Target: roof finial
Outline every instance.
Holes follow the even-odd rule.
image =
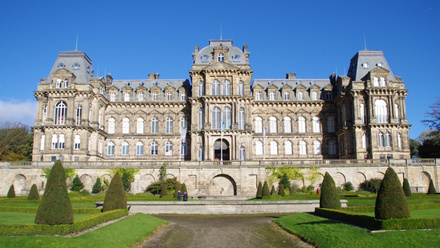
[[[77,32],[76,43],[75,51],[77,51],[78,45],[78,34]]]
[[[222,40],[222,24],[220,27],[220,40]]]
[[[367,47],[366,38],[365,31],[364,33],[364,49],[367,50]]]

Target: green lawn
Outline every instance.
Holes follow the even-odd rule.
[[[20,248],[27,247],[37,247],[41,248],[46,247],[79,247],[83,248],[110,247],[131,247],[138,243],[142,242],[144,238],[149,237],[158,227],[167,223],[167,221],[152,216],[141,214],[136,214],[114,223],[91,232],[86,233],[77,237],[42,236],[24,236],[18,237],[0,236],[0,247],[16,247]]]
[[[300,213],[280,218],[274,221],[290,232],[301,237],[310,243],[319,247],[354,247],[358,248],[365,247],[384,247],[388,248],[397,247],[440,247],[440,229],[428,230],[417,230],[395,231],[376,233],[370,233],[365,229],[356,227],[305,213]]]
[[[35,223],[35,219],[36,213],[27,213],[7,212],[0,212],[0,223],[3,224],[31,224]],[[75,220],[78,220],[87,216],[93,215],[91,214],[75,214],[74,217]]]

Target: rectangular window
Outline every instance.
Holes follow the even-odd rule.
[[[366,123],[365,116],[365,109],[364,104],[360,104],[360,113],[361,123],[364,124]]]
[[[75,135],[74,145],[74,149],[77,150],[81,149],[80,148],[80,135]]]

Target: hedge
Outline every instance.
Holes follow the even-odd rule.
[[[342,210],[326,209],[320,208],[316,208],[315,213],[316,215],[330,219],[338,220],[358,226],[366,228],[373,230],[388,230],[411,229],[421,229],[436,228],[440,228],[440,218],[412,218],[390,219],[382,220],[372,217],[359,214]]]
[[[36,213],[38,209],[38,207],[20,207],[4,206],[0,206],[0,212],[10,212],[29,213]],[[74,208],[73,211],[74,214],[96,214],[101,212],[101,210],[100,209],[92,208]]]
[[[118,209],[116,210],[108,211],[83,218],[79,220],[72,224],[53,225],[37,224],[0,224],[0,235],[19,236],[46,235],[65,235],[82,231],[102,223],[116,219],[124,216],[128,214],[128,209]]]
[[[409,207],[411,211],[416,210],[420,210],[433,209],[440,208],[440,204],[436,203],[425,203],[423,204],[417,204],[409,205]],[[362,213],[374,212],[374,206],[361,206],[357,207],[345,207],[344,210],[345,211],[351,212]]]

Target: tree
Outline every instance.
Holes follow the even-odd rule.
[[[112,179],[110,183],[109,187],[105,196],[103,207],[103,212],[109,211],[117,209],[126,209],[127,207],[127,200],[121,178],[118,172],[117,172]]]
[[[343,184],[343,186],[344,190],[346,191],[350,191],[354,190],[354,188],[353,184],[349,181]]]
[[[166,164],[164,163],[160,169],[160,175],[159,179],[160,181],[164,181],[166,178],[167,173]]]
[[[78,192],[84,188],[84,185],[76,174],[72,182],[71,191],[76,191]]]
[[[171,191],[176,189],[178,183],[179,185],[182,193],[184,192],[182,186],[177,180],[177,178],[169,178],[162,182],[162,181],[155,182],[151,184],[147,187],[146,192],[149,192],[156,195],[159,194],[160,194],[162,187],[164,181],[167,187],[167,191]]]
[[[369,191],[375,193],[377,193],[377,191],[379,188],[381,184],[382,180],[378,178],[373,178],[368,180],[367,180],[362,183],[359,185],[362,190]]]
[[[262,194],[263,197],[268,196],[270,196],[270,193],[268,185],[266,181],[265,181],[263,185]]]
[[[274,185],[273,185],[271,189],[271,193],[269,194],[273,195],[276,195],[277,193],[277,192]]]
[[[39,195],[38,190],[36,184],[33,184],[31,187],[29,194],[27,199],[30,200],[39,200]]]
[[[436,158],[440,157],[440,138],[437,137],[433,135],[431,138],[424,140],[423,144],[421,144],[418,148],[418,155],[422,158]]]
[[[432,179],[430,179],[430,183],[428,191],[428,194],[436,194],[436,190]]]
[[[410,151],[412,159],[414,157],[419,157],[419,153],[418,150],[421,144],[420,142],[416,140],[410,139]]]
[[[285,192],[284,185],[282,184],[279,185],[278,195],[283,196],[285,196]]]
[[[184,194],[186,192],[188,196],[188,193],[187,188],[185,183],[183,183],[181,189],[182,194]]]
[[[410,218],[410,213],[409,206],[404,192],[401,185],[402,185],[397,175],[393,169],[389,167],[386,172],[381,184],[379,190],[377,194],[375,206],[375,218],[378,219],[405,218]]]
[[[0,125],[0,161],[31,161],[32,157],[33,138],[33,134],[30,129],[29,126],[21,123],[16,123],[6,122],[1,124]]]
[[[257,199],[261,199],[262,198],[262,194],[263,188],[261,182],[259,182],[257,190],[256,197]]]
[[[122,179],[123,186],[125,191],[128,192],[130,191],[131,187],[131,181],[130,177],[128,173],[123,173],[122,176],[121,181]]]
[[[323,180],[321,188],[320,203],[320,208],[341,209],[341,205],[337,190],[335,184],[334,180],[328,172],[326,172]]]
[[[411,190],[409,182],[407,178],[404,178],[403,187],[404,194],[407,196],[411,196]]]
[[[96,194],[101,192],[102,190],[102,186],[100,178],[98,177],[95,182],[95,183],[92,188],[92,193]]]
[[[431,111],[427,113],[427,116],[429,116],[429,119],[423,120],[422,122],[433,130],[435,131],[437,136],[440,132],[440,100],[437,100],[434,104],[430,106]]]
[[[174,197],[177,198],[178,196],[178,191],[179,191],[181,187],[180,183],[176,180],[177,184],[176,182],[175,187]]]
[[[166,183],[164,182],[162,182],[162,186],[161,190],[160,195],[161,198],[168,195]]]
[[[278,183],[282,184],[285,189],[288,188],[286,189],[290,189],[291,183],[289,178],[285,172],[281,177],[280,180],[280,182]]]
[[[15,196],[15,189],[13,184],[12,184],[9,189],[7,195],[8,198],[15,198],[16,194]]]
[[[68,196],[68,192],[66,182],[66,177],[61,161],[57,160],[53,166],[49,177],[47,181],[46,187],[35,218],[35,223],[38,224],[59,225],[62,224],[72,224],[74,221],[73,210],[71,202]]]

